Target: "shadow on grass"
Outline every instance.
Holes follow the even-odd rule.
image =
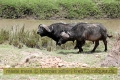
[[[79,53],[71,51],[70,53],[70,51],[68,52],[61,51],[56,54],[61,54],[65,55],[70,54],[79,54]]]
[[[70,54],[89,54],[102,53],[106,53],[104,51],[100,51],[98,50],[94,52],[89,51],[85,51],[77,53],[79,52],[77,51],[70,51],[66,52],[68,51],[64,52],[66,51],[61,51],[56,54],[61,54],[65,55]]]

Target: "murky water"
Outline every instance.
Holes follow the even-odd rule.
[[[49,25],[53,23],[60,22],[68,23],[81,22],[96,23],[102,23],[109,31],[114,32],[120,32],[120,20],[113,19],[105,20],[33,20],[19,19],[1,19],[0,22],[0,28],[10,29],[12,26],[16,26],[21,27],[24,25],[26,29],[30,30],[35,29],[37,29],[39,24],[44,24]]]

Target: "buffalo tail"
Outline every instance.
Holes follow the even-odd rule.
[[[114,36],[110,35],[107,34],[107,38],[108,37],[110,38]]]

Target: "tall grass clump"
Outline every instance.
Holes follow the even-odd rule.
[[[12,45],[13,45],[20,48],[24,46],[24,45],[28,47],[31,47],[32,48],[37,46],[38,44],[37,43],[39,40],[39,36],[37,35],[35,30],[29,31],[25,31],[24,26],[23,27],[19,29],[18,27],[12,27],[9,37],[9,44]]]
[[[8,41],[9,37],[9,31],[7,31],[3,29],[1,29],[0,32],[0,44],[5,43],[3,42]]]

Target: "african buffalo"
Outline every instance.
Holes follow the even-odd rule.
[[[108,36],[106,28],[101,24],[86,23],[79,23],[77,24],[73,27],[73,28],[66,32],[63,31],[61,34],[61,38],[58,43],[58,44],[62,44],[62,42],[67,41],[65,40],[72,39],[77,40],[77,45],[79,49],[79,52],[83,51],[82,47],[85,43],[86,40],[93,41],[95,42],[95,45],[92,51],[90,52],[94,52],[97,47],[99,44],[99,40],[102,40],[105,46],[105,50],[103,51],[107,51],[107,43],[106,39],[107,37],[111,37],[112,36]]]
[[[76,25],[76,23],[67,24],[63,23],[53,23],[55,24],[51,24],[50,26],[43,25],[45,24],[40,24],[38,27],[37,35],[38,33],[41,37],[46,36],[53,39],[55,42],[56,40],[56,45],[61,45],[59,44],[58,43],[58,42],[61,36],[60,35],[62,31],[65,31],[66,32]],[[61,44],[63,44],[67,41],[75,41],[72,39],[70,39],[65,41]],[[77,47],[76,45],[75,48]]]

